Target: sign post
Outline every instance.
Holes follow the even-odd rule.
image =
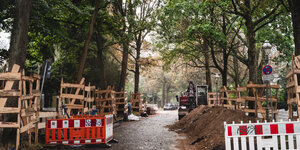
[[[264,69],[262,70],[264,75],[263,76],[262,78],[265,82],[266,80],[266,104],[267,102],[266,111],[266,118],[268,122],[269,120],[269,109],[268,105],[269,105],[268,97],[268,93],[270,84],[270,80],[273,80],[274,78],[274,76],[272,74],[272,67],[270,65],[266,65],[262,68]],[[268,63],[267,61],[269,60],[267,59],[266,63]],[[272,101],[271,102],[272,104]]]

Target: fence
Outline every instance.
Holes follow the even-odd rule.
[[[245,123],[241,122],[241,124],[228,124],[224,123],[225,129],[225,142],[226,150],[237,150],[241,149],[244,150],[248,149],[252,150],[256,149],[261,150],[263,149],[268,150],[272,149],[275,150],[282,149],[280,150],[291,149],[300,149],[300,121],[293,122],[289,121],[290,122],[282,122],[258,123],[260,122],[254,123]]]
[[[106,115],[105,117],[93,116],[75,116],[71,119],[53,119],[47,120],[46,129],[46,144],[55,144],[74,145],[89,144],[93,144],[106,143],[113,139],[113,115]]]

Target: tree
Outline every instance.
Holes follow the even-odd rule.
[[[16,3],[16,11],[14,19],[13,27],[11,37],[9,52],[9,70],[11,70],[13,65],[13,64],[17,64],[21,66],[21,68],[24,68],[25,64],[26,55],[26,51],[28,35],[29,19],[31,7],[31,0],[17,0]]]
[[[93,13],[89,29],[89,31],[84,44],[83,50],[80,61],[77,77],[77,82],[78,84],[81,80],[82,76],[85,63],[87,55],[88,47],[89,44],[92,36],[93,34],[94,25],[97,15],[99,8],[99,6],[101,1],[99,0],[97,0],[95,4],[94,13]]]
[[[224,11],[230,10],[229,12],[237,15],[243,18],[242,24],[245,25],[245,35],[247,40],[248,56],[247,60],[242,60],[242,62],[245,62],[249,69],[249,81],[254,81],[252,82],[257,83],[258,79],[257,75],[258,73],[258,57],[260,53],[259,52],[256,47],[256,38],[255,34],[261,29],[276,19],[276,17],[282,13],[281,5],[278,1],[266,0],[268,1],[252,0],[241,0],[243,1],[235,0],[231,0],[229,8],[225,8]]]
[[[300,55],[300,1],[298,0],[288,0],[288,2],[292,16],[293,29],[295,48],[295,54],[296,56]]]

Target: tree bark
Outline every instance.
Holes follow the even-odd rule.
[[[163,77],[163,81],[162,85],[163,83],[162,92],[162,107],[164,107],[165,103],[165,86],[166,82],[165,81],[165,77]]]
[[[99,10],[100,0],[97,0],[95,6],[93,14],[90,25],[88,34],[85,41],[82,54],[81,57],[79,65],[79,67],[77,75],[77,82],[78,84],[81,80],[83,73],[85,63],[87,55],[88,49],[89,44],[92,36],[93,34],[94,22],[95,24],[96,17]]]
[[[103,54],[104,44],[106,41],[104,37],[102,36],[100,32],[97,35],[97,41],[96,39],[97,44],[97,48],[98,50],[97,54],[97,58],[99,73],[99,85],[101,89],[106,89],[105,78],[105,73],[104,68],[105,70],[104,63],[104,59]]]
[[[256,44],[255,34],[254,27],[252,20],[252,19],[248,18],[250,19],[246,19],[246,24],[247,32],[246,36],[248,41],[248,57],[249,75],[249,81],[252,81],[253,83],[257,83],[257,73],[258,59],[256,54],[257,52],[256,47],[255,43]]]
[[[206,78],[206,83],[208,86],[208,91],[211,92],[212,90],[211,86],[212,88],[211,78],[211,73],[209,65],[209,54],[207,51],[205,54],[204,52],[205,60],[205,64]]]
[[[134,91],[136,94],[139,90],[139,81],[140,71],[139,73],[140,65],[140,55],[141,51],[142,39],[142,33],[140,30],[136,43],[136,52],[135,67],[135,82]]]
[[[212,92],[212,88],[211,77],[211,73],[209,65],[209,54],[208,52],[204,52],[205,62],[205,70],[206,76],[205,74],[206,80],[206,85],[208,85],[208,92]],[[204,45],[204,50],[208,51],[209,47],[208,48],[208,44],[206,40],[204,40],[203,47]]]
[[[168,95],[170,91],[171,87],[168,83],[166,90],[166,103],[170,103],[169,95]]]
[[[293,32],[294,36],[295,50],[295,56],[296,56],[300,55],[300,1],[298,0],[289,0],[289,3],[291,11],[292,16]]]
[[[29,17],[30,16],[31,4],[31,0],[17,0],[16,3],[16,13],[14,18],[13,27],[11,35],[10,47],[8,52],[9,54],[9,71],[11,71],[13,65],[16,64],[20,65],[21,69],[24,68],[25,64],[26,56],[26,50],[28,38]]]
[[[124,89],[125,91],[125,86],[127,75],[127,68],[128,58],[129,42],[130,41],[126,40],[124,41],[123,42],[123,51],[122,60],[121,73],[120,77],[119,90]]]
[[[237,88],[238,87],[240,78],[239,77],[239,67],[238,60],[235,56],[233,59],[234,65],[234,72],[235,78],[234,76],[235,88]]]

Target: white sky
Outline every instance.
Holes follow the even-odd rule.
[[[0,49],[8,49],[9,48],[10,38],[10,33],[4,32],[0,32]]]

